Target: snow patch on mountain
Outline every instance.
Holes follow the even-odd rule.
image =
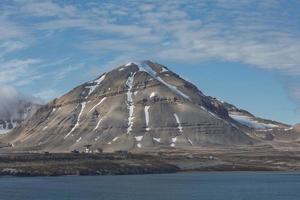
[[[250,128],[259,129],[265,129],[276,128],[279,126],[274,124],[269,124],[261,122],[256,121],[253,117],[245,115],[241,115],[240,113],[230,113],[229,116],[238,122]]]
[[[284,131],[289,131],[294,129],[294,127],[289,127],[291,128],[285,128]]]
[[[142,142],[143,137],[144,136],[135,136],[136,141],[140,142],[141,140]]]
[[[172,142],[175,143],[177,141],[177,137],[173,137],[175,138],[172,138]]]
[[[153,92],[150,94],[150,98],[153,98],[156,94],[157,93]]]
[[[163,73],[164,72],[168,72],[168,70],[164,67],[163,66],[161,72]]]
[[[153,140],[159,143],[160,143],[161,139],[162,138],[159,138],[153,137]]]

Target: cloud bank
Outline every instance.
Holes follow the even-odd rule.
[[[175,0],[162,2],[153,0],[147,1],[85,1],[75,2],[71,1],[31,0],[17,0],[0,7],[1,14],[0,21],[0,47],[2,51],[0,62],[0,83],[8,83],[12,82],[16,85],[25,85],[48,76],[54,76],[53,81],[60,81],[81,67],[68,64],[68,59],[52,65],[67,65],[54,73],[44,70],[52,66],[47,66],[47,59],[39,57],[8,59],[8,55],[29,48],[37,42],[35,36],[39,39],[51,38],[53,35],[68,31],[79,34],[72,47],[82,52],[88,51],[91,57],[110,57],[110,61],[104,61],[103,65],[108,66],[132,59],[150,58],[155,60],[180,62],[185,64],[198,63],[209,60],[220,60],[245,63],[254,67],[275,71],[283,76],[287,94],[300,107],[299,83],[300,73],[300,29],[298,19],[300,19],[300,2],[296,1],[266,0],[255,0],[251,1],[243,0],[199,0],[183,1]],[[68,54],[71,61],[78,55],[72,57]],[[44,68],[37,66],[46,65]],[[30,26],[30,30],[25,28]],[[53,94],[56,92],[51,89]]]

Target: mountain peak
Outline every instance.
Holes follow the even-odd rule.
[[[30,150],[64,151],[83,150],[85,145],[91,145],[93,149],[101,148],[106,151],[127,150],[145,150],[150,148],[154,149],[162,147],[167,148],[190,148],[211,145],[246,145],[253,144],[256,140],[248,135],[255,127],[248,127],[229,116],[229,109],[234,107],[219,101],[200,92],[197,87],[181,78],[164,66],[154,62],[147,60],[140,62],[130,62],[102,75],[96,79],[79,86],[61,97],[40,108],[28,121],[16,129],[3,140],[13,143],[14,148]],[[271,127],[270,122],[266,121],[267,127]],[[276,123],[276,128],[282,125]],[[246,114],[239,111],[239,115]],[[240,110],[234,109],[235,113]]]

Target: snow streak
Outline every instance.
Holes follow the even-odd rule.
[[[134,117],[133,118],[134,109],[135,107],[133,103],[132,92],[133,85],[134,79],[134,75],[135,77],[136,72],[132,73],[131,74],[128,78],[126,82],[126,86],[128,87],[127,96],[127,107],[129,111],[128,124],[127,134],[131,134],[130,133],[132,130],[133,125],[133,121]]]
[[[102,103],[106,98],[107,97],[105,97],[101,99],[99,103],[94,106],[93,107],[88,113],[90,113],[92,111]],[[104,118],[100,118],[98,122],[93,131],[97,130],[99,126],[103,119]]]
[[[99,126],[103,119],[102,117],[98,122],[95,128],[94,127],[94,131],[98,129]]]
[[[175,113],[174,112],[174,116],[178,125],[178,129],[180,133],[181,132],[182,134],[183,130],[183,126],[182,128],[180,120],[177,114]]]
[[[149,112],[150,106],[145,106],[144,109],[145,116],[146,126],[146,131],[149,131],[151,129],[148,127],[149,123]]]
[[[77,139],[76,142],[77,143],[81,141],[82,137],[81,137]]]
[[[99,78],[93,81],[92,83],[96,84],[94,85],[85,87],[89,89],[89,93],[88,94],[85,98],[87,99],[95,90],[105,78],[106,76],[106,74],[103,75]]]
[[[78,116],[77,121],[73,128],[71,130],[64,138],[65,140],[79,125],[80,119],[86,105],[86,102],[82,102],[81,105],[81,110]]]
[[[92,109],[90,109],[88,113],[90,113],[92,111],[102,103],[106,98],[107,97],[105,97],[101,99],[99,103],[92,107]]]

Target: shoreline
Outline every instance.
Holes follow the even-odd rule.
[[[283,174],[300,175],[300,170],[290,171],[241,171],[237,171],[239,170],[233,171],[212,171],[214,170],[208,171],[191,170],[189,171],[181,171],[166,173],[151,173],[131,174],[119,174],[93,175],[44,175],[36,175],[38,176],[32,175],[34,176],[27,175],[21,176],[23,175],[0,175],[0,181],[2,177],[3,178],[41,178],[46,177],[44,178],[49,178],[54,177],[52,178],[59,177],[91,177],[100,176],[98,177],[105,176],[141,176],[146,175],[144,176],[151,175],[163,175],[182,174],[202,174],[200,173],[207,174],[233,174],[244,173],[263,174]]]
[[[236,152],[210,152],[194,153],[183,151],[170,152],[170,151],[156,153],[132,153],[128,152],[106,153],[100,153],[90,154],[82,153],[78,154],[70,153],[4,153],[0,154],[0,177],[7,176],[27,177],[48,176],[73,176],[122,175],[162,174],[177,173],[210,172],[296,172],[300,171],[300,156],[287,157],[286,152],[279,152],[270,156],[262,155],[258,152],[254,153],[248,152],[246,155],[245,152],[240,153]]]

